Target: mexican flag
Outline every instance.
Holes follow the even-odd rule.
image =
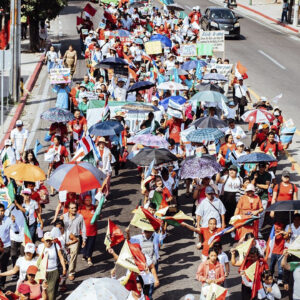
[[[140,206],[139,206],[137,210],[136,210],[133,218],[130,223],[130,224],[139,228],[143,230],[150,231],[155,231],[159,230],[162,224],[161,220],[160,220],[156,218],[146,209]]]
[[[120,243],[124,240],[124,236],[122,232],[119,227],[108,218],[107,232],[105,238],[104,244],[106,245],[106,249],[110,248]]]
[[[7,154],[8,153],[5,153],[1,161],[1,162],[3,169],[9,166],[10,163],[9,158]]]
[[[33,243],[31,235],[26,221],[25,219],[24,230],[24,241],[25,245],[28,243]]]
[[[166,207],[168,207],[168,204],[166,200],[164,198],[163,200],[163,195],[160,193],[156,191],[155,190],[152,198],[151,201],[153,204],[154,202],[156,206],[156,210],[160,210]]]
[[[140,246],[137,244],[131,244],[129,241],[125,240],[117,261],[116,264],[117,264],[129,270],[139,274],[140,272],[145,270],[147,268],[146,259],[144,255],[141,250]]]
[[[180,226],[180,222],[181,223],[184,221],[189,220],[194,221],[194,219],[193,218],[188,216],[181,211],[180,211],[173,216],[165,216],[160,218],[165,221],[170,225],[176,226]]]

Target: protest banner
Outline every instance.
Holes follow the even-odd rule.
[[[216,52],[224,52],[225,36],[225,35],[224,31],[220,31],[200,31],[200,43],[203,44],[213,44],[213,51]]]
[[[91,91],[87,91],[86,93],[85,91],[85,96],[87,97],[89,101],[92,100],[99,100],[99,96],[95,93]]]
[[[71,79],[70,68],[54,68],[50,70],[50,84],[67,84],[71,82]]]
[[[226,77],[228,77],[230,75],[232,68],[233,65],[231,64],[223,64],[209,63],[206,67],[206,71],[209,73],[212,69],[216,69],[218,73],[224,75]]]
[[[146,53],[149,55],[155,54],[159,54],[162,53],[162,45],[160,41],[151,41],[153,42],[148,42],[144,44]]]
[[[197,45],[197,56],[212,56],[213,54],[213,44],[199,43]]]
[[[182,45],[180,49],[180,55],[184,57],[192,57],[197,56],[197,49],[196,44],[184,44],[186,45]]]

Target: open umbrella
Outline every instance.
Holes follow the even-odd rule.
[[[213,117],[203,117],[194,121],[191,125],[193,125],[198,128],[225,128],[229,126],[223,121],[218,119],[217,119]]]
[[[220,164],[213,160],[208,158],[202,157],[195,157],[191,159],[187,159],[183,161],[181,166],[180,175],[181,179],[196,178],[203,178],[208,177],[210,178],[216,174],[222,171],[222,167]]]
[[[184,11],[184,8],[180,5],[176,3],[172,3],[174,4],[168,4],[167,7],[168,10],[180,11]]]
[[[132,137],[131,137],[126,141],[129,143],[140,144],[144,146],[154,147],[163,148],[168,148],[169,144],[166,139],[160,136],[156,136],[151,134],[144,134],[140,135],[136,135]]]
[[[134,41],[134,43],[142,45],[143,44],[144,44],[143,40],[140,38],[136,38]]]
[[[225,103],[229,102],[229,99],[221,93],[213,91],[203,91],[195,94],[189,101],[193,102],[193,101],[209,103],[215,103],[217,104],[222,102],[222,99]]]
[[[89,132],[91,135],[100,136],[109,136],[116,135],[122,132],[124,129],[123,125],[118,122],[119,121],[107,120],[109,121],[99,122],[93,125],[89,128]]]
[[[155,86],[155,83],[148,81],[140,81],[135,83],[131,86],[130,86],[128,90],[127,91],[127,92],[131,92],[143,90],[149,89],[154,86]]]
[[[160,109],[153,105],[136,102],[131,103],[127,104],[126,104],[120,108],[122,109],[130,111],[141,112],[149,112],[160,111],[158,110]]]
[[[300,210],[300,200],[289,200],[287,201],[278,201],[271,205],[265,210],[268,211],[285,212],[289,212],[289,216],[290,222],[288,223],[291,223],[291,212],[293,211]]]
[[[91,164],[87,162],[73,162],[71,163],[66,163],[61,165],[53,172],[51,176],[47,181],[48,184],[56,189],[56,190],[63,191],[75,192],[80,194],[87,191],[101,187],[102,184],[106,176],[105,174]]]
[[[187,141],[189,141],[197,143],[201,143],[211,141],[215,141],[221,139],[224,135],[225,134],[221,131],[217,129],[213,128],[206,128],[202,129],[198,129],[189,133],[186,137]]]
[[[171,100],[176,103],[180,105],[184,104],[187,100],[184,97],[180,96],[172,96],[168,97],[164,99],[159,102],[159,105],[163,106],[164,109],[167,110],[170,99]]]
[[[130,2],[130,7],[137,8],[139,8],[145,6],[145,4],[149,3],[146,1],[133,1],[135,2]]]
[[[177,161],[178,159],[176,156],[167,149],[159,148],[160,149],[155,149],[143,148],[130,160],[135,164],[141,166],[149,166],[154,159],[154,165],[158,165],[171,162],[173,161]]]
[[[80,300],[84,299],[95,300],[125,300],[128,298],[129,292],[120,282],[120,281],[115,279],[109,278],[88,278],[81,283],[65,300]]]
[[[268,123],[272,122],[275,118],[275,116],[270,112],[266,110],[262,109],[253,109],[255,110],[250,110],[243,114],[241,117],[245,122],[258,123]]]
[[[56,108],[51,108],[41,114],[40,117],[41,119],[46,120],[53,122],[68,122],[74,119],[74,116],[70,111],[63,109],[55,107]]]
[[[209,74],[205,74],[203,77],[203,80],[221,81],[226,81],[227,83],[228,79],[223,75],[218,73],[207,73]]]
[[[9,178],[12,178],[19,181],[29,181],[34,182],[39,181],[43,181],[47,178],[43,170],[39,167],[34,165],[22,163],[18,163],[7,167],[4,170],[4,175]]]
[[[160,83],[157,87],[157,89],[168,90],[187,90],[188,88],[188,87],[176,82],[170,81],[166,82],[164,82]]]
[[[195,86],[195,90],[196,89],[200,91],[213,91],[218,92],[222,94],[226,93],[225,92],[224,89],[217,84],[209,83],[200,83]]]
[[[120,30],[116,30],[111,32],[110,33],[111,36],[122,37],[130,37],[131,35],[132,34],[128,31],[123,29],[118,29]]]
[[[205,61],[201,60],[189,60],[191,61],[186,61],[181,67],[181,69],[188,71],[189,70],[194,69],[198,68],[197,67],[199,63],[201,67],[204,67],[208,64]]]
[[[265,153],[259,152],[253,152],[253,153],[245,155],[240,156],[237,160],[237,163],[252,163],[267,162],[271,162],[278,161],[274,157]]]
[[[158,34],[151,36],[150,41],[159,41],[166,47],[172,48],[170,47],[172,47],[172,43],[170,39],[167,36],[159,34]]]
[[[128,65],[128,63],[124,60],[120,58],[116,57],[110,57],[105,59],[100,62],[100,66],[103,68],[113,68],[122,65]]]
[[[188,72],[184,71],[186,70],[181,69],[177,69],[177,75],[181,76],[182,75],[188,75]],[[173,69],[169,70],[165,75],[169,76],[174,75],[175,69],[174,67]]]

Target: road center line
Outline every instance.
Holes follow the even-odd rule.
[[[276,60],[269,55],[264,52],[265,51],[259,50],[258,51],[258,52],[267,58],[271,61],[276,65],[281,68],[281,69],[286,70],[286,69],[287,68],[282,65]]]

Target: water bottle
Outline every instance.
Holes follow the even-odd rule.
[[[41,225],[39,222],[37,225],[37,234],[39,239],[41,239],[43,236],[43,230],[41,229]]]
[[[268,192],[271,196],[273,193],[273,188],[271,187],[268,188]]]

